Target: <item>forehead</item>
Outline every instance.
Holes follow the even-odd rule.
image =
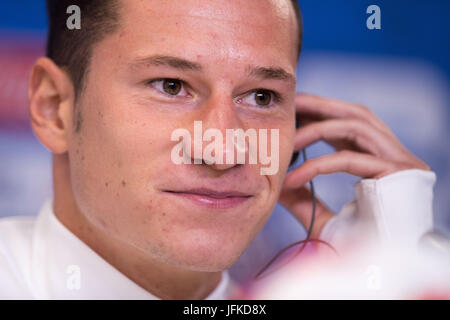
[[[111,44],[115,43],[114,50],[124,55],[144,56],[151,54],[168,54],[188,57],[194,60],[200,57],[218,60],[225,59],[243,60],[260,59],[260,63],[271,64],[282,61],[286,64],[296,63],[297,55],[297,30],[295,13],[290,0],[244,0],[222,1],[200,0],[125,0],[121,0],[120,19],[120,27],[116,33],[112,35]]]

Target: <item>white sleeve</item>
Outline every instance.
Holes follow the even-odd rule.
[[[338,249],[366,235],[368,228],[376,233],[380,241],[386,244],[392,243],[416,245],[422,235],[433,228],[433,213],[432,209],[433,195],[433,187],[436,181],[436,176],[435,172],[418,169],[410,169],[397,172],[378,179],[363,179],[355,184],[355,200],[346,204],[338,214],[327,222],[321,233],[320,238],[330,243]]]

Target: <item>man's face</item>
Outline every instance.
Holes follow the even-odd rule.
[[[274,207],[292,154],[295,112],[294,108],[295,82],[280,74],[279,69],[295,76],[297,53],[297,34],[294,10],[288,0],[253,0],[211,1],[207,0],[135,1],[121,1],[119,30],[95,45],[85,88],[76,107],[81,111],[83,120],[80,131],[71,133],[69,139],[70,172],[74,196],[81,211],[90,221],[110,235],[143,251],[159,261],[194,270],[213,271],[223,270],[233,264],[266,221]],[[259,164],[212,165],[204,164],[176,164],[171,161],[171,151],[178,141],[170,141],[174,129],[185,128],[193,134],[194,121],[202,121],[203,131],[215,127],[225,134],[225,129],[279,129],[279,171],[273,175],[261,175]],[[219,201],[182,192],[193,189],[208,189],[219,192],[239,192],[248,196]],[[280,95],[280,100],[269,94],[263,97],[272,100],[265,107],[254,93],[258,88],[272,91]],[[254,72],[260,68],[274,68],[278,72]],[[172,57],[192,62],[187,63],[167,57]],[[167,78],[183,82],[163,81]]]

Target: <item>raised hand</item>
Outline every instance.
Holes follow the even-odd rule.
[[[310,192],[304,185],[318,175],[345,172],[363,178],[370,178],[377,179],[401,170],[416,169],[430,170],[429,166],[406,149],[389,128],[365,106],[303,93],[299,93],[296,97],[296,110],[301,126],[297,131],[295,138],[294,149],[298,151],[320,140],[327,142],[335,148],[337,152],[327,155],[308,160],[299,167],[287,174],[279,200],[307,229],[309,225],[312,205]],[[334,214],[319,200],[316,212],[315,226],[310,237],[318,237],[322,228]]]

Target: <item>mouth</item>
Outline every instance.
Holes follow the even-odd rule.
[[[228,209],[236,207],[243,204],[253,197],[253,195],[237,191],[219,191],[210,189],[200,188],[202,189],[178,190],[164,190],[164,192],[170,195],[189,201],[194,204],[200,206],[212,209]]]

